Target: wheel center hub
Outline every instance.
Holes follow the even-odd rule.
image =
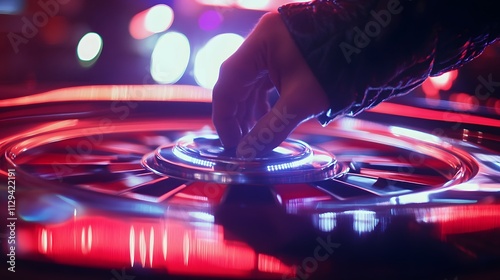
[[[235,156],[235,152],[223,148],[218,137],[214,135],[205,135],[203,136],[189,136],[182,138],[175,143],[159,147],[153,152],[143,158],[142,163],[145,168],[160,175],[192,180],[208,181],[221,183],[242,184],[298,183],[320,181],[343,175],[347,170],[338,163],[334,155],[322,150],[311,147],[303,141],[288,139],[272,151],[264,156],[252,158],[240,158]]]

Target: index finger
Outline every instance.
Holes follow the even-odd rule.
[[[219,80],[213,90],[212,105],[212,120],[216,129],[223,146],[230,148],[235,147],[238,143],[242,136],[242,131],[239,123],[236,117],[239,102],[247,96],[244,94],[238,93],[238,85],[234,85],[231,81],[231,75],[225,73],[230,73],[232,69],[227,69],[226,63],[221,69]]]
[[[224,147],[231,148],[235,148],[243,136],[241,125],[236,117],[238,112],[238,105],[243,101],[247,100],[250,94],[254,94],[251,90],[250,85],[263,75],[261,73],[267,71],[266,54],[266,50],[265,45],[269,35],[266,27],[269,23],[268,17],[265,14],[247,38],[234,54],[225,61],[221,67],[219,78],[213,90],[212,119],[220,139]],[[246,104],[242,103],[250,109],[253,108],[253,104]]]

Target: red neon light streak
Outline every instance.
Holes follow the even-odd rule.
[[[94,86],[83,86],[58,89],[38,94],[27,96],[8,99],[0,100],[0,107],[19,106],[25,105],[58,102],[83,101],[183,101],[206,102],[211,102],[211,90],[195,86],[185,85],[114,85],[96,85]]]
[[[175,274],[234,276],[246,276],[253,271],[276,273],[292,273],[293,269],[273,257],[265,255],[257,255],[252,248],[245,244],[240,242],[225,240],[222,227],[211,224],[201,228],[195,227],[190,227],[183,223],[169,220],[160,223],[153,219],[136,219],[124,221],[98,216],[75,219],[61,224],[44,226],[34,226],[28,229],[23,229],[20,237],[23,238],[21,251],[30,254],[40,254],[58,263],[81,266],[86,266],[106,268],[125,267],[139,267],[159,269],[164,269]]]
[[[371,112],[394,115],[416,118],[456,123],[477,124],[485,125],[495,127],[500,127],[500,120],[497,120],[484,117],[470,115],[461,113],[457,113],[448,111],[439,111],[414,107],[410,106],[386,102],[387,103],[382,103],[375,107],[369,110]]]

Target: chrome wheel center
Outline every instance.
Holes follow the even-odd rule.
[[[322,150],[311,147],[303,141],[288,139],[279,146],[265,156],[252,158],[239,158],[235,156],[235,152],[224,149],[216,135],[206,135],[202,136],[190,136],[182,138],[174,144],[162,146],[144,157],[142,161],[143,166],[153,172],[160,175],[192,180],[208,181],[221,183],[244,184],[295,183],[313,182],[338,177],[347,172],[347,168],[342,167],[337,161],[334,155]]]

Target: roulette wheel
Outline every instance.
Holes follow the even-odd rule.
[[[315,122],[304,123],[282,144],[271,153],[257,158],[241,159],[221,147],[210,119],[210,91],[195,86],[110,85],[64,88],[24,97],[0,100],[2,130],[0,134],[2,197],[1,219],[8,224],[1,244],[8,265],[24,276],[57,279],[192,279],[381,279],[494,279],[500,275],[500,153],[495,129],[499,124],[495,118],[482,118],[481,130],[444,128],[447,134],[425,131],[431,109],[420,115],[400,117],[390,112],[402,105],[385,104],[357,119],[345,118],[324,128]],[[273,136],[271,131],[256,140],[264,142]],[[383,122],[388,116],[399,121]]]

